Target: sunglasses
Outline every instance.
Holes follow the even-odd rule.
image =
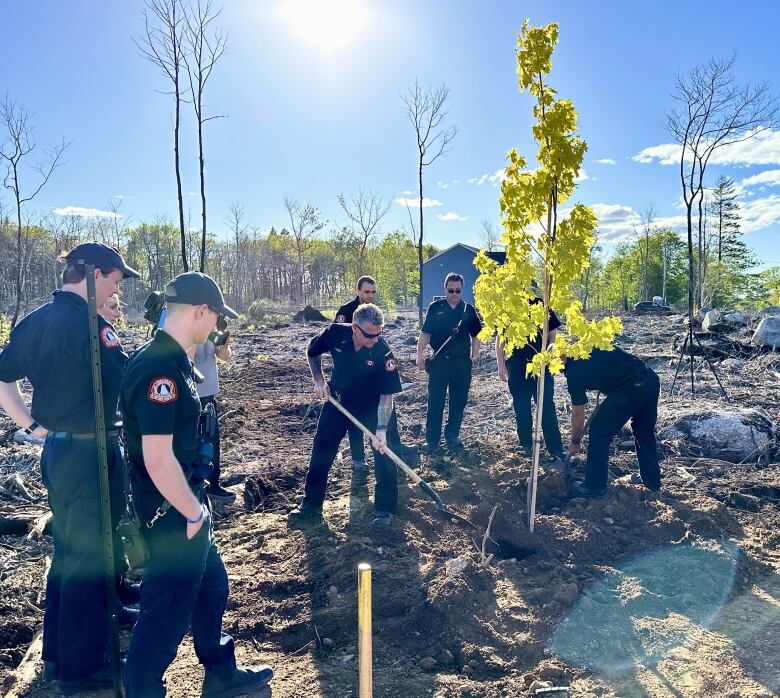
[[[364,336],[365,338],[369,339],[373,339],[377,338],[381,336],[382,332],[381,330],[377,333],[369,333],[364,330],[360,325],[356,324],[355,326],[357,327]]]
[[[456,294],[460,294],[462,293],[462,289],[446,289],[447,293]]]

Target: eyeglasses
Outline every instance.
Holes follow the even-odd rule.
[[[364,336],[365,338],[369,339],[373,339],[377,338],[381,336],[382,332],[381,330],[377,333],[369,333],[364,330],[360,325],[356,323],[355,325],[360,331]]]
[[[462,289],[446,289],[447,293],[456,294],[460,294],[462,293]]]

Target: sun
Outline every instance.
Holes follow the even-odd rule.
[[[281,12],[290,22],[295,32],[305,40],[315,45],[324,52],[335,51],[349,44],[359,33],[368,19],[368,13],[364,0],[282,0]]]

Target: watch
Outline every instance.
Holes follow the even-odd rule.
[[[25,433],[29,435],[32,435],[35,430],[41,426],[37,421],[33,421],[30,425],[24,428]]]

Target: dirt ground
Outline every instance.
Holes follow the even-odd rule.
[[[467,451],[461,458],[423,458],[420,472],[449,506],[483,526],[498,506],[483,562],[481,534],[440,516],[421,490],[402,487],[400,515],[388,531],[371,528],[373,477],[353,477],[346,438],[331,472],[324,525],[307,531],[288,530],[284,516],[300,494],[320,407],[312,391],[302,348],[319,326],[286,324],[240,330],[233,359],[221,369],[224,483],[238,493],[237,504],[217,514],[217,536],[232,584],[225,626],[237,642],[240,662],[267,662],[275,668],[274,697],[358,698],[356,572],[359,562],[371,563],[373,578],[374,697],[520,697],[545,684],[570,687],[570,696],[640,697],[768,697],[780,692],[780,511],[780,477],[774,448],[764,449],[757,463],[738,464],[696,456],[696,444],[662,443],[663,490],[655,494],[630,480],[637,466],[628,431],[615,441],[608,499],[572,499],[560,474],[541,472],[535,531],[529,534],[525,524],[528,459],[515,453],[514,418],[506,386],[498,378],[489,348],[475,373],[462,435]],[[697,395],[691,398],[689,378],[669,397],[682,324],[675,317],[627,319],[620,345],[644,357],[662,378],[661,427],[686,408],[720,411],[738,405],[776,414],[780,405],[780,354],[747,353],[740,366],[721,357],[716,363],[729,398],[720,397],[716,381],[701,359],[697,360]],[[4,535],[0,547],[0,692],[12,691],[13,673],[40,625],[44,569],[51,542]],[[425,375],[413,367],[415,329],[410,321],[391,322],[386,333],[408,387],[397,402],[402,438],[406,444],[420,443],[425,419]],[[36,485],[36,447],[6,441],[0,460],[0,480],[16,468],[30,485],[31,501],[0,498],[0,514],[43,512],[45,500]],[[187,639],[167,675],[170,696],[198,696],[203,675]],[[568,432],[569,403],[562,378],[556,380],[556,401],[564,437]],[[49,696],[48,686],[37,678],[15,687],[16,695]]]

